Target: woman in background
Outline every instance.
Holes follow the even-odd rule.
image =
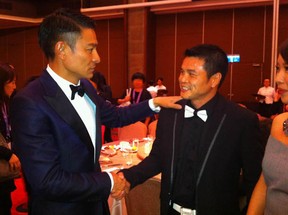
[[[128,102],[128,104],[136,104],[141,102],[147,100],[151,99],[152,97],[150,93],[145,87],[145,76],[144,74],[140,72],[137,72],[133,74],[131,78],[132,84],[132,90],[131,88],[126,90],[125,94],[124,92],[122,98],[118,99],[118,104],[122,105]],[[141,120],[147,127],[150,122],[150,117],[146,117],[145,119]]]
[[[275,117],[273,121],[270,136],[267,143],[262,165],[262,173],[254,189],[250,202],[247,215],[271,215],[284,215],[288,214],[288,137],[288,111]],[[284,104],[288,104],[288,39],[281,45],[277,65],[276,81],[278,88],[278,92],[281,97],[281,99]]]
[[[97,91],[98,95],[99,95],[106,100],[112,103],[113,103],[111,86],[107,85],[106,80],[104,76],[101,72],[95,71],[92,78],[90,80],[92,84],[95,88]]]
[[[108,84],[107,86],[106,80],[104,76],[101,72],[95,71],[92,78],[91,77],[90,81],[97,91],[98,95],[100,96],[107,101],[113,103],[112,92],[111,88]],[[106,125],[104,133],[104,140],[106,143],[111,142],[113,141],[111,137],[111,128],[108,128]]]
[[[9,120],[9,104],[11,96],[16,88],[16,82],[15,84],[16,79],[13,66],[6,63],[0,63],[0,108],[1,112],[0,117],[0,129],[1,135],[5,138],[7,143],[11,143],[11,132]],[[5,181],[0,183],[0,215],[10,215],[11,213],[12,202],[11,197],[11,192],[16,189],[13,178],[12,180]],[[10,149],[0,145],[0,159],[4,159],[9,161],[10,167],[14,169],[20,169],[20,162],[18,158]]]

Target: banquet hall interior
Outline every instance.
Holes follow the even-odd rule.
[[[17,72],[17,88],[21,89],[30,77],[40,74],[47,62],[38,45],[37,36],[38,27],[43,17],[60,7],[68,7],[82,10],[80,11],[96,20],[97,37],[99,44],[97,48],[101,58],[101,62],[96,69],[104,74],[108,83],[112,89],[113,97],[119,98],[130,83],[130,78],[134,72],[139,71],[145,74],[147,80],[153,80],[159,77],[163,77],[168,91],[168,95],[179,95],[179,84],[175,81],[178,76],[185,49],[201,43],[211,43],[216,44],[223,48],[228,55],[239,55],[241,61],[229,63],[229,73],[224,84],[220,87],[220,92],[229,99],[236,102],[252,103],[256,100],[251,94],[256,93],[265,78],[270,78],[273,86],[273,75],[275,64],[272,60],[277,52],[277,46],[288,37],[288,0],[281,1],[276,9],[273,0],[185,0],[164,0],[160,1],[134,0],[48,0],[44,1],[32,0],[1,0],[0,9],[0,61],[12,63]]]
[[[96,70],[103,73],[112,90],[113,99],[120,98],[125,89],[130,87],[131,77],[135,72],[139,71],[145,74],[147,80],[154,80],[158,77],[163,77],[168,91],[168,95],[179,95],[178,77],[185,49],[204,43],[216,44],[224,49],[231,59],[236,56],[236,60],[229,63],[229,72],[219,92],[230,100],[244,105],[250,109],[257,112],[257,102],[254,95],[262,85],[264,78],[270,78],[272,87],[275,87],[275,71],[277,48],[288,36],[288,0],[158,0],[0,0],[0,61],[12,63],[17,73],[17,90],[22,89],[30,78],[39,75],[47,65],[47,61],[38,44],[37,34],[39,25],[44,17],[56,9],[62,7],[66,7],[78,10],[95,20],[98,43],[97,50],[101,58],[101,63],[97,64]],[[25,189],[21,179],[17,179],[18,188],[13,195],[13,215],[26,214],[16,210],[17,206],[27,200]],[[117,140],[117,132],[112,130],[113,140]]]

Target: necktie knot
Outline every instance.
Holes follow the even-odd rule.
[[[75,94],[78,93],[79,96],[83,97],[85,93],[85,91],[82,85],[81,84],[77,86],[71,85],[70,86],[72,92],[71,96],[71,100],[73,100],[75,98]]]
[[[185,110],[184,117],[187,118],[194,117],[192,116],[196,115],[200,118],[201,118],[205,123],[208,117],[207,112],[206,110],[196,110],[196,111],[192,108],[186,105],[185,106]]]

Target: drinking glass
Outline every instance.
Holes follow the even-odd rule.
[[[126,141],[121,141],[120,144],[120,150],[125,161],[127,162],[127,158],[129,154],[128,148],[129,150],[130,146],[130,143]]]
[[[146,139],[146,141],[144,147],[144,152],[145,154],[149,154],[151,150],[153,142],[154,142],[154,137],[152,135],[148,135]]]
[[[132,165],[133,157],[133,140],[132,142],[122,141],[120,143],[120,147],[122,155],[124,158],[126,165],[128,166]]]
[[[139,139],[135,138],[134,137],[131,144],[132,152],[137,152],[138,151],[139,143]]]
[[[125,159],[126,161],[126,165],[128,166],[132,165],[133,161],[133,151],[131,146],[130,148],[125,149],[127,150],[127,155]]]

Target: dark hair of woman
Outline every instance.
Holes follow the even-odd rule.
[[[12,82],[15,78],[15,71],[13,66],[8,64],[9,63],[4,63],[0,62],[0,103],[2,103],[8,101],[9,97],[5,94],[5,92],[4,88],[5,84]]]
[[[94,82],[97,86],[97,90],[101,92],[103,92],[105,90],[105,86],[108,84],[106,84],[106,80],[104,76],[101,72],[95,71],[92,78],[90,80]]]
[[[135,72],[132,76],[131,79],[132,81],[136,79],[140,79],[141,80],[145,83],[146,79],[145,80],[145,75],[143,73],[139,72]]]

